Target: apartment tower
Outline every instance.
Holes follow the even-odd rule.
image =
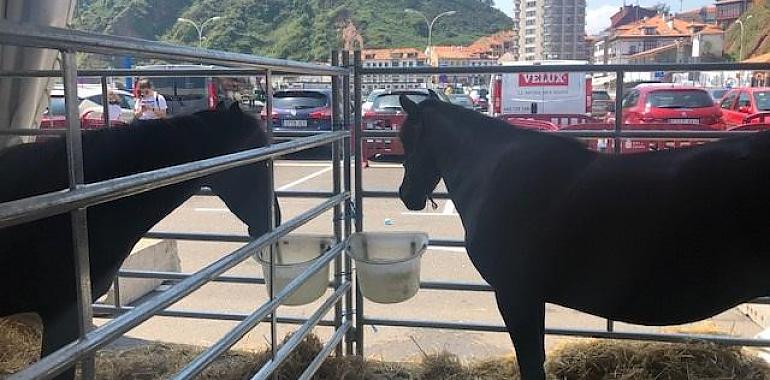
[[[567,59],[576,59],[581,60],[588,59],[585,44],[585,22],[586,0],[514,0],[513,11],[514,21],[517,28],[519,50],[518,55],[520,60]]]

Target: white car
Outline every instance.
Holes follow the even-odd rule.
[[[103,109],[102,102],[102,93],[101,86],[84,86],[78,86],[79,110],[79,118],[100,119],[102,116]],[[64,88],[57,86],[52,89],[50,93],[49,102],[44,118],[52,118],[65,115]],[[126,123],[130,123],[134,117],[133,109],[134,105],[134,97],[130,92],[117,89],[110,89],[119,96],[121,111],[120,120]]]

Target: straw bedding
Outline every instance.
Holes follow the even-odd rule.
[[[770,366],[751,352],[743,349],[700,342],[677,344],[582,339],[565,343],[549,353],[546,368],[550,379],[566,380],[579,379],[624,380],[669,380],[742,379],[753,380],[770,379]],[[425,380],[518,379],[514,356],[466,362],[449,352],[427,353],[411,362],[393,363],[351,357],[327,359],[316,375],[317,379],[354,379],[367,380],[406,379]],[[139,380],[168,378],[193,358],[202,348],[193,346],[153,342],[126,348],[100,351],[97,355],[97,379]],[[34,362],[39,354],[40,335],[39,327],[22,318],[0,318],[0,379]],[[204,379],[249,379],[269,357],[269,352],[231,351],[221,357],[198,378]],[[323,343],[312,334],[304,340],[297,351],[278,370],[280,379],[295,380],[321,349]]]

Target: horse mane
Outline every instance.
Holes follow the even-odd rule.
[[[254,146],[266,145],[267,137],[254,118],[243,114],[246,119],[230,120],[224,115],[230,111],[218,110],[154,120],[136,120],[128,126],[87,130],[82,134],[85,182],[94,182],[207,158],[248,148],[247,139]],[[20,144],[0,150],[0,178],[4,178],[4,184],[0,188],[0,202],[8,201],[65,189],[68,183],[67,172],[66,139],[62,136],[35,143]]]
[[[586,146],[578,140],[567,136],[562,136],[523,128],[512,125],[504,121],[458,105],[431,98],[424,101],[418,104],[419,110],[418,118],[421,119],[426,112],[434,111],[432,115],[449,119],[455,122],[450,124],[462,125],[462,128],[474,128],[495,133],[510,134],[517,137],[530,138],[536,138],[541,141],[544,140],[550,140],[550,142],[564,144],[569,147],[578,148],[582,150],[589,150]],[[399,137],[403,139],[403,134],[407,133],[402,128],[399,132]]]

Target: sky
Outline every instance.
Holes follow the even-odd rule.
[[[608,26],[610,22],[609,17],[616,12],[623,3],[617,0],[587,0],[586,21],[586,30],[589,34],[593,34],[602,30]],[[639,5],[650,7],[660,2],[664,2],[670,5],[672,12],[679,12],[681,3],[685,11],[707,5],[713,4],[715,0],[627,0],[629,5],[638,1]],[[506,14],[511,15],[513,0],[495,0],[496,7],[504,11]]]

